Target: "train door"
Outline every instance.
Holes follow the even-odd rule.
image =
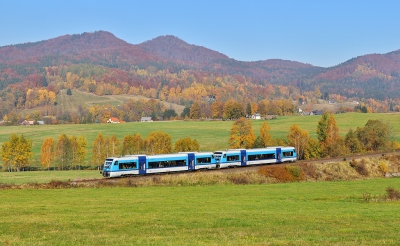
[[[282,153],[281,148],[276,148],[276,157],[277,163],[281,163],[282,161],[282,155],[281,157]]]
[[[139,174],[146,174],[146,156],[138,156],[139,170]]]
[[[241,154],[241,166],[245,166],[246,164],[246,150],[240,150]]]
[[[195,170],[195,154],[193,153],[189,153],[188,156],[188,170]]]

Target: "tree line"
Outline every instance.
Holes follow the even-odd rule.
[[[300,128],[297,124],[291,126],[286,138],[278,138],[274,139],[270,132],[270,127],[266,121],[263,124],[260,129],[260,135],[256,136],[252,128],[251,121],[245,118],[241,118],[234,122],[230,131],[229,144],[229,148],[258,148],[272,146],[292,146],[296,148],[298,159],[306,159],[326,157],[336,157],[350,154],[391,150],[400,148],[400,144],[392,139],[392,133],[390,125],[379,120],[368,120],[364,127],[357,127],[356,131],[351,128],[344,138],[339,135],[339,130],[334,115],[324,112],[319,121],[316,129],[317,139],[311,138],[309,132]]]
[[[114,134],[110,137],[99,133],[92,144],[91,153],[91,159],[86,163],[88,142],[85,136],[68,136],[62,133],[56,142],[53,138],[45,138],[42,144],[40,160],[43,169],[50,170],[77,170],[83,168],[101,167],[107,157],[138,154],[158,154],[187,151],[200,151],[200,146],[198,141],[188,137],[177,140],[173,147],[172,145],[172,138],[170,134],[160,131],[152,131],[146,138],[142,138],[140,134],[126,135],[121,142]],[[18,171],[29,170],[30,166],[30,159],[33,155],[32,148],[32,140],[28,139],[23,135],[12,134],[9,140],[2,144],[1,152],[3,164],[3,169],[9,171]]]
[[[291,126],[286,138],[273,138],[270,132],[271,128],[265,120],[261,126],[258,137],[253,131],[251,121],[242,116],[232,124],[228,140],[229,148],[259,148],[271,146],[292,146],[296,148],[298,159],[306,159],[326,157],[336,157],[348,154],[391,150],[400,148],[400,144],[392,139],[392,131],[389,125],[379,120],[369,120],[364,126],[349,130],[345,137],[341,137],[334,115],[326,112],[321,116],[316,127],[317,139],[311,138],[309,132],[300,128],[297,124]],[[138,154],[163,154],[176,152],[199,151],[200,147],[198,141],[189,137],[177,140],[173,147],[171,134],[158,130],[150,133],[145,139],[139,133],[125,136],[121,141],[115,135],[105,136],[100,132],[92,143],[91,154],[91,159],[86,163],[88,143],[85,136],[68,136],[62,133],[56,142],[53,138],[44,138],[41,149],[41,164],[43,169],[54,169],[61,170],[80,169],[86,167],[95,167],[100,168],[106,158],[112,156],[118,156]],[[3,169],[10,171],[17,171],[26,170],[30,165],[30,159],[33,155],[32,150],[32,140],[28,139],[23,135],[12,134],[7,142],[2,143],[1,150]]]

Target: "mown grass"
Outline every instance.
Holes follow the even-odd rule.
[[[0,183],[9,184],[13,184],[17,185],[31,183],[47,183],[53,180],[64,181],[62,182],[69,181],[88,179],[100,178],[102,177],[98,170],[77,170],[59,171],[55,171],[41,171],[19,172],[0,172]]]
[[[144,139],[150,132],[160,130],[169,133],[172,137],[173,144],[179,139],[190,137],[198,141],[202,151],[213,151],[228,148],[229,133],[234,121],[169,121],[167,122],[156,122],[146,123],[136,122],[121,124],[83,124],[27,126],[14,126],[0,127],[0,145],[4,142],[9,140],[12,133],[23,134],[33,141],[34,163],[38,165],[40,157],[40,149],[43,142],[46,137],[51,137],[57,142],[60,135],[64,133],[70,136],[78,136],[83,135],[87,138],[88,144],[88,160],[90,160],[92,144],[98,133],[111,137],[114,133],[121,142],[126,135],[140,133]],[[338,127],[342,136],[346,134],[351,127],[354,131],[357,127],[363,127],[369,119],[379,119],[390,124],[393,130],[393,136],[395,140],[400,141],[400,123],[400,114],[373,114],[348,113],[335,115]],[[283,116],[267,122],[271,128],[271,133],[274,138],[285,138],[289,132],[290,128],[293,124],[297,124],[300,128],[309,132],[312,137],[316,138],[316,128],[321,116]],[[263,122],[262,120],[252,121],[253,129],[257,136]]]
[[[399,201],[364,202],[363,194],[382,195],[388,186],[400,188],[400,179],[375,179],[369,180],[334,182],[310,182],[267,185],[230,185],[166,187],[114,188],[44,189],[1,190],[0,195],[0,243],[4,245],[188,245],[386,245],[396,245],[400,240],[398,222],[400,218]]]

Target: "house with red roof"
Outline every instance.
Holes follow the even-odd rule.
[[[111,117],[107,122],[108,123],[120,123],[119,119],[115,117]]]

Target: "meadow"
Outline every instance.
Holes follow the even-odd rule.
[[[365,201],[364,196],[383,196],[387,187],[400,187],[400,178],[332,182],[310,182],[251,185],[175,186],[171,187],[120,187],[53,189],[9,189],[0,191],[0,244],[5,245],[200,245],[395,245],[400,242],[399,229],[399,201]]]
[[[88,160],[90,159],[91,153],[91,147],[96,136],[100,133],[110,137],[115,134],[121,143],[125,135],[140,133],[144,139],[150,132],[160,130],[169,133],[172,137],[173,144],[179,139],[189,137],[198,141],[202,151],[213,151],[228,148],[229,132],[234,121],[165,121],[163,122],[135,122],[120,124],[77,124],[55,125],[19,126],[8,126],[0,127],[0,145],[9,139],[12,133],[23,134],[33,141],[33,150],[34,154],[33,163],[39,163],[41,145],[46,137],[50,137],[57,141],[62,132],[70,136],[77,136],[84,135],[88,143]],[[363,127],[369,119],[378,119],[388,123],[392,129],[394,139],[400,142],[400,114],[375,114],[347,113],[345,114],[337,114],[335,117],[341,135],[345,136],[349,129],[355,130],[358,127]],[[311,137],[316,138],[316,128],[321,116],[280,116],[276,119],[267,121],[271,128],[271,133],[274,138],[285,138],[289,132],[292,125],[297,124],[300,128],[309,132]],[[260,128],[264,121],[260,120],[251,121],[253,129],[257,136]]]

